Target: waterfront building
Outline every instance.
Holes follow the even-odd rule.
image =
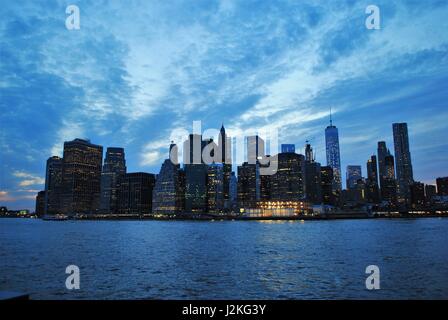
[[[45,213],[45,195],[46,191],[39,191],[36,197],[36,199],[35,212],[37,216],[43,216]]]
[[[60,201],[62,182],[62,171],[63,159],[57,156],[53,156],[47,159],[46,165],[45,188],[44,210],[44,214],[57,214],[60,210]]]
[[[141,172],[137,172],[133,173],[126,173],[120,180],[120,186],[118,200],[118,212],[121,214],[149,214],[152,210],[152,196],[155,183],[155,175],[153,174]]]
[[[416,209],[417,208],[422,208],[425,204],[426,203],[425,196],[425,188],[423,183],[419,182],[413,182],[410,186],[410,196],[411,204],[412,208]]]
[[[237,203],[238,195],[237,187],[238,181],[234,171],[232,171],[230,177],[229,188],[230,204],[230,208],[234,208]]]
[[[278,161],[276,173],[270,176],[270,200],[275,201],[296,201],[303,200],[305,196],[305,156],[294,153],[280,153],[270,159],[273,161]]]
[[[305,183],[305,192],[307,201],[313,204],[322,204],[321,173],[321,164],[315,161],[313,150],[310,144],[308,142],[305,147],[305,165],[304,169],[305,175],[304,179]]]
[[[61,210],[63,214],[94,213],[99,207],[101,171],[102,163],[103,147],[98,145],[93,144],[88,140],[76,139],[64,143],[62,174],[61,199]]]
[[[397,185],[395,177],[395,173],[394,158],[392,155],[389,155],[384,158],[385,174],[383,178],[383,186],[381,190],[381,194],[382,202],[388,206],[395,206],[397,203]]]
[[[152,212],[155,214],[175,214],[183,211],[184,209],[185,194],[184,183],[184,171],[180,170],[180,165],[173,163],[170,159],[166,159],[163,163],[157,177],[153,191],[153,197]],[[170,150],[174,147],[172,143]]]
[[[361,166],[357,165],[348,165],[346,171],[346,181],[347,191],[345,194],[345,201],[352,205],[358,205],[364,203],[366,199],[366,183],[362,176],[362,170]]]
[[[126,173],[126,165],[124,149],[123,148],[109,147],[106,152],[106,155],[101,176],[101,185],[100,208],[101,211],[107,213],[116,213],[117,211],[118,194],[120,187],[120,181]]]
[[[271,194],[271,187],[272,175],[268,174],[261,175],[261,173],[259,177],[260,183],[260,200],[270,200],[272,195]],[[272,168],[275,168],[274,161],[277,161],[277,157],[272,157],[269,164],[259,164],[260,168],[266,168],[268,171],[271,164]]]
[[[389,150],[386,145],[386,141],[380,141],[379,140],[377,149],[378,161],[379,185],[381,190],[381,194],[382,194],[384,186],[384,179],[386,178],[387,174],[386,170],[385,159],[386,157],[391,155]]]
[[[184,166],[185,174],[185,210],[189,213],[205,213],[207,210],[207,164],[187,164]]]
[[[371,203],[379,203],[380,201],[380,194],[378,182],[378,178],[377,159],[375,155],[372,155],[370,159],[367,162],[367,169],[366,192],[366,197],[368,202]]]
[[[260,198],[259,173],[258,164],[249,164],[248,162],[244,162],[242,165],[237,167],[238,173],[237,191],[238,205],[241,208],[255,208],[257,202]]]
[[[427,205],[433,205],[435,201],[435,197],[437,196],[436,186],[434,185],[425,185],[425,197]]]
[[[207,212],[217,213],[222,212],[224,209],[224,165],[221,163],[209,165],[207,169]]]
[[[335,197],[333,191],[333,169],[329,166],[321,166],[321,187],[322,199],[322,203],[326,205],[335,205]]]
[[[333,171],[333,192],[340,193],[342,189],[341,170],[340,150],[339,143],[339,135],[337,127],[333,125],[331,115],[330,116],[330,124],[325,130],[326,153],[327,165],[331,167]]]
[[[436,179],[437,188],[437,192],[439,196],[448,196],[448,177],[441,177]]]
[[[413,177],[413,172],[410,149],[409,145],[408,130],[407,123],[393,123],[393,132],[395,155],[397,181],[398,191],[397,189],[398,202],[405,205],[409,203],[410,199],[410,185],[414,182]]]

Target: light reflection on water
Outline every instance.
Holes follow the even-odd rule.
[[[79,299],[170,299],[347,299],[448,298],[448,219],[346,220],[334,221],[216,221],[212,223],[188,221],[77,221],[55,222],[30,219],[0,219],[0,290],[11,290],[31,293],[32,298]],[[81,268],[81,291],[65,290],[65,266],[75,264]],[[371,264],[379,265],[381,273],[381,290],[369,291],[365,289],[365,267]]]

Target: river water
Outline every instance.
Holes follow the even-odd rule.
[[[34,219],[0,219],[0,290],[27,292],[34,299],[448,299],[448,218],[315,221],[262,221],[225,221],[219,222],[179,221],[45,221]],[[73,264],[80,268],[80,290],[68,290],[65,286],[67,266]],[[369,264],[378,266],[380,273],[380,290],[366,290],[366,268]]]

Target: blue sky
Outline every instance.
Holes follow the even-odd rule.
[[[125,148],[129,171],[158,172],[162,161],[166,156],[171,134],[183,130],[191,131],[193,120],[201,120],[203,128],[220,128],[222,121],[230,133],[237,135],[249,130],[264,128],[280,130],[280,143],[295,143],[298,151],[309,138],[317,153],[317,160],[325,164],[324,133],[331,106],[335,125],[339,127],[343,173],[348,164],[361,164],[365,175],[365,162],[376,150],[376,141],[385,140],[392,151],[392,122],[408,122],[415,179],[432,184],[437,176],[447,176],[448,143],[446,137],[448,130],[448,1],[438,1],[211,1],[55,1],[5,1],[0,12],[0,100],[1,114],[0,147],[1,153],[0,204],[13,208],[34,208],[35,193],[43,188],[46,159],[53,154],[61,155],[64,141],[82,136],[104,146],[121,146]],[[81,10],[81,29],[69,31],[65,28],[66,7],[75,3]],[[372,3],[381,9],[381,30],[367,30],[365,8]]]

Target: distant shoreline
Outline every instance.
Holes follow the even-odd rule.
[[[31,216],[27,217],[13,216],[0,216],[0,218],[28,219],[33,218],[45,221],[130,221],[144,220],[149,221],[201,221],[205,222],[222,221],[296,221],[331,220],[374,219],[404,219],[427,218],[448,218],[448,214],[408,214],[404,213],[387,216],[385,215],[368,215],[364,213],[345,213],[340,214],[333,214],[310,216],[301,215],[295,216],[273,216],[259,217],[237,216],[216,216],[204,215],[190,216],[186,215],[178,216],[162,216],[156,217],[152,215],[129,215],[123,216],[91,215],[87,215],[75,217],[68,217],[64,219],[46,219],[42,217]]]

